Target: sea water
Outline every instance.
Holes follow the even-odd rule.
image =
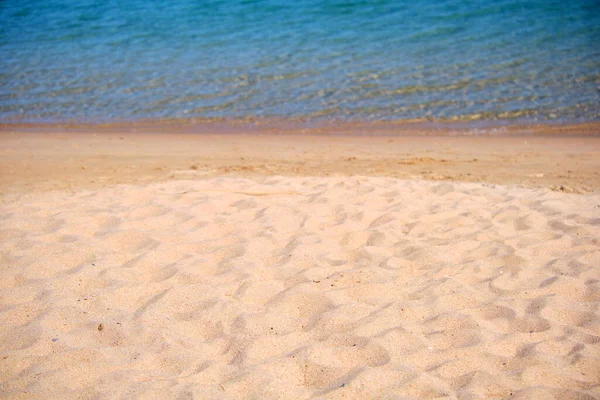
[[[57,122],[63,121],[100,122],[176,118],[243,118],[247,117],[362,120],[563,121],[592,121],[600,118],[600,3],[596,0],[495,0],[131,0],[1,0],[0,5],[0,121]]]

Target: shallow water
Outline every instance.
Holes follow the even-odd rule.
[[[72,120],[87,122],[148,119],[206,117],[297,117],[311,119],[395,120],[399,119],[541,121],[587,121],[600,119],[600,5],[596,0],[554,1],[528,1],[426,0],[418,2],[383,0],[279,0],[171,0],[94,1],[90,0],[5,0],[0,2],[0,119],[45,122]]]

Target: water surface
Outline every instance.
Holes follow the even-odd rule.
[[[89,0],[5,0],[0,2],[0,119],[6,121],[53,122],[69,120],[84,122],[172,118],[247,117],[301,118],[310,120],[333,119],[384,120],[401,119],[519,121],[588,121],[600,119],[600,4],[597,0],[541,1],[425,0],[421,1],[365,0],[168,0],[93,1]]]

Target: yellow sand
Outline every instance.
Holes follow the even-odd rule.
[[[72,191],[26,193],[0,206],[0,396],[7,398],[285,398],[480,398],[484,397],[597,399],[600,393],[600,195],[570,195],[541,188],[351,176],[307,177],[220,177],[189,181],[175,180],[159,183],[82,188]]]

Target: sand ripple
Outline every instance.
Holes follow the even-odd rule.
[[[71,194],[57,192],[25,197],[0,209],[0,393],[7,397],[102,398],[311,398],[445,397],[450,398],[561,398],[584,399],[600,397],[600,198],[490,185],[403,181],[384,178],[268,178],[259,179],[219,178],[138,186],[121,186]]]

